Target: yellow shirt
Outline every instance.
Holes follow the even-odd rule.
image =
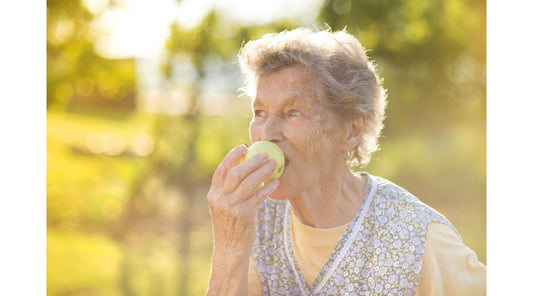
[[[429,226],[421,271],[416,296],[427,295],[433,296],[444,295],[466,295],[470,296],[481,295],[486,295],[486,267],[478,261],[475,253],[461,242],[460,238],[447,226],[433,221]],[[326,229],[320,229],[307,226],[301,223],[291,211],[291,234],[294,253],[303,276],[308,286],[312,284],[322,268],[326,263],[342,235],[350,223],[338,227]],[[262,295],[262,288],[260,278],[254,260],[250,258],[248,277],[248,295]]]

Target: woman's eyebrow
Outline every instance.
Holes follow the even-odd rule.
[[[252,103],[252,107],[260,107],[264,106],[263,102],[259,99],[257,97],[255,98],[254,99]]]
[[[293,97],[292,97],[283,102],[282,107],[292,106],[296,106],[301,107],[307,110],[311,110],[314,109],[312,104],[311,104],[306,101],[299,98]]]
[[[298,106],[308,110],[310,110],[314,109],[312,104],[311,104],[305,100],[297,96],[291,96],[283,101],[281,104],[281,108],[285,108],[289,106]],[[258,97],[257,97],[253,100],[252,105],[252,107],[264,107],[265,103]]]

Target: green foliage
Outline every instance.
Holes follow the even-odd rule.
[[[96,132],[122,135],[127,142],[131,143],[135,135],[148,132],[150,121],[150,117],[132,116],[128,122],[124,122],[94,118],[63,113],[49,112],[47,120],[47,193],[48,197],[47,201],[48,225],[73,229],[80,229],[80,227],[104,227],[118,218],[124,202],[129,199],[132,184],[138,180],[147,168],[147,159],[139,158],[115,157],[92,154],[87,148],[87,141],[90,134]]]
[[[195,150],[198,151],[198,164],[203,170],[212,174],[220,162],[230,149],[240,144],[247,143],[249,144],[248,133],[249,118],[235,118],[207,117],[202,120],[198,139],[195,145]]]
[[[47,2],[47,109],[80,109],[79,104],[83,108],[103,109],[110,108],[131,110],[133,106],[133,101],[135,86],[135,76],[133,60],[111,60],[101,57],[95,48],[96,32],[90,25],[95,16],[83,5],[81,0],[55,0]]]

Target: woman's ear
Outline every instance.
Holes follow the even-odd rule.
[[[347,123],[346,128],[346,136],[345,140],[346,150],[349,151],[353,150],[359,143],[361,141],[366,124],[366,115],[363,114],[355,119]]]

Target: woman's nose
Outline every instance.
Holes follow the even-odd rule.
[[[281,120],[276,116],[269,116],[265,122],[261,130],[261,140],[274,141],[278,141],[282,139],[282,134],[283,134],[282,130],[283,126]]]

